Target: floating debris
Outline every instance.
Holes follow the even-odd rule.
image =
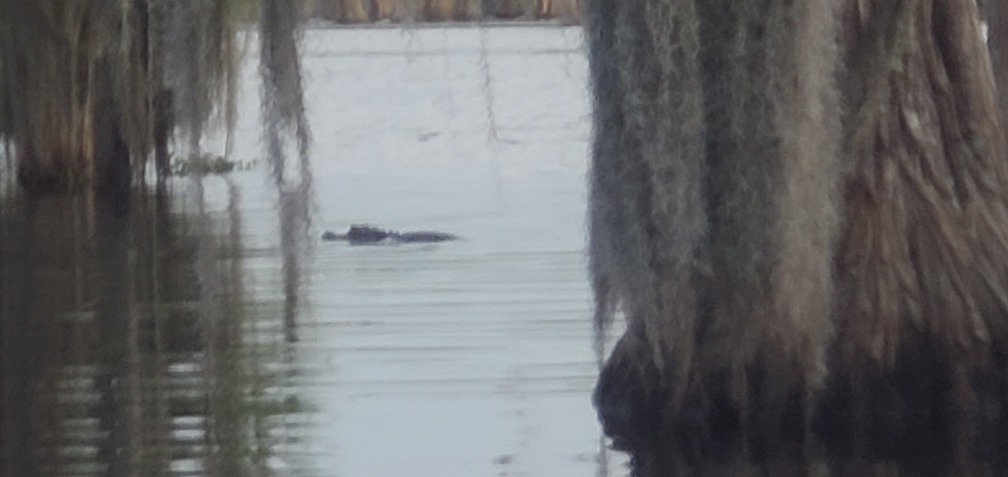
[[[180,158],[176,157],[172,162],[171,173],[176,176],[203,175],[207,175],[211,174],[220,175],[230,173],[237,168],[246,170],[248,166],[241,167],[237,161],[230,160],[222,156],[206,154],[191,156],[187,158]]]

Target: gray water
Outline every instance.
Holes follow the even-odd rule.
[[[626,458],[607,452],[589,398],[597,373],[584,247],[585,185],[589,126],[585,62],[578,28],[315,29],[303,40],[307,114],[313,131],[311,235],[363,222],[401,230],[434,229],[459,235],[461,240],[444,244],[362,247],[312,241],[290,277],[282,244],[281,193],[270,179],[261,141],[256,42],[248,41],[232,158],[252,166],[224,177],[175,178],[164,195],[137,189],[129,216],[117,219],[86,195],[27,200],[7,189],[0,210],[0,357],[3,367],[0,445],[3,475],[278,475],[333,476],[626,475]],[[203,150],[224,153],[223,133],[204,141]]]

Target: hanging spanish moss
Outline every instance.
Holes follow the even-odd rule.
[[[788,2],[753,0],[647,0],[628,2],[593,0],[586,3],[588,53],[594,92],[594,139],[590,199],[590,262],[597,307],[596,326],[603,331],[615,310],[624,312],[627,328],[602,371],[595,397],[606,432],[632,451],[644,476],[653,463],[641,458],[657,440],[693,457],[715,456],[732,447],[756,459],[819,438],[831,444],[858,445],[892,457],[908,451],[891,442],[932,441],[943,448],[965,432],[998,433],[1005,431],[1008,336],[1008,175],[996,84],[1004,86],[1002,14],[990,2],[985,16],[993,26],[987,46],[975,0],[927,2],[803,0]]]
[[[153,2],[149,0],[69,2],[54,0],[32,1],[0,0],[0,140],[10,154],[21,187],[32,192],[55,192],[92,184],[100,191],[128,194],[130,183],[143,181],[146,163],[155,149],[164,167],[168,141],[177,118],[192,151],[198,150],[202,131],[215,120],[229,125],[234,119],[234,83],[236,76],[234,33],[238,7],[247,0],[210,0]]]
[[[175,125],[187,143],[184,155],[198,156],[201,152],[200,143],[209,119],[218,118],[230,132],[236,117],[236,107],[235,96],[238,64],[235,29],[234,23],[226,20],[231,17],[232,3],[215,0],[170,0],[152,7],[162,9],[164,44],[173,46],[164,50],[165,85],[168,89],[167,97],[162,97],[162,101],[174,103],[173,114]]]
[[[279,197],[280,236],[285,292],[285,322],[290,332],[289,338],[294,339],[294,319],[298,305],[297,300],[302,273],[301,257],[308,247],[310,223],[309,217],[312,194],[312,177],[309,158],[310,134],[305,115],[303,88],[298,51],[300,35],[298,28],[298,16],[301,2],[284,0],[263,0],[260,27],[261,54],[260,71],[262,82],[262,113],[267,162]],[[296,161],[288,161],[288,157],[295,157]]]

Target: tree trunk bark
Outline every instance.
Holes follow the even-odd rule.
[[[454,15],[455,20],[460,21],[471,21],[480,19],[482,15],[482,6],[480,0],[458,0],[455,6]]]
[[[394,13],[394,8],[390,0],[374,0],[373,7],[373,16],[375,21],[388,20],[393,19]]]
[[[557,18],[566,23],[573,24],[580,21],[580,0],[537,0],[536,11],[537,18],[546,19],[552,19]]]
[[[701,436],[725,414],[762,445],[773,440],[784,424],[807,431],[812,408],[826,380],[827,351],[832,352],[829,393],[851,393],[875,414],[863,418],[899,423],[904,434],[919,420],[916,409],[947,409],[947,416],[967,416],[976,398],[972,382],[1008,379],[993,363],[1008,351],[1008,175],[990,56],[982,35],[975,0],[797,0],[789,3],[746,0],[591,0],[586,8],[595,125],[591,195],[591,266],[599,313],[609,313],[618,301],[629,327],[602,375],[595,399],[607,430],[632,429],[649,415],[664,415],[671,435],[699,422]],[[664,411],[648,410],[655,396],[664,396]],[[904,409],[871,396],[895,396]],[[796,426],[789,415],[807,419]]]
[[[451,19],[453,7],[451,0],[425,0],[424,7],[424,19],[428,21],[445,21]]]
[[[342,0],[339,21],[343,23],[361,23],[368,22],[370,18],[369,11],[364,0]]]
[[[1006,121],[1008,117],[1008,5],[1003,5],[1001,0],[988,0],[985,4],[984,18],[987,25],[987,39],[998,95],[999,112],[1004,133],[1008,133]]]
[[[903,1],[876,0],[848,3],[844,16],[845,75],[841,82],[850,110],[844,121],[845,153],[852,165],[843,189],[844,221],[835,260],[838,282],[835,316],[843,337],[838,343],[837,373],[849,376],[856,395],[864,401],[879,388],[891,389],[896,376],[909,376],[914,385],[891,390],[905,402],[917,402],[964,411],[972,406],[974,390],[962,385],[943,397],[917,392],[928,383],[966,382],[979,377],[1006,378],[993,364],[996,356],[1006,351],[1008,336],[1008,166],[1004,154],[993,75],[974,0]],[[887,409],[876,401],[867,406],[889,421],[912,422],[918,418],[902,407]]]

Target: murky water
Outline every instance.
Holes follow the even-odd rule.
[[[313,243],[292,278],[281,248],[281,204],[264,165],[222,177],[176,179],[166,195],[137,190],[128,218],[116,218],[86,196],[26,200],[7,193],[0,207],[0,344],[2,371],[0,450],[2,475],[441,476],[516,475],[626,475],[626,458],[606,452],[589,398],[597,373],[584,254],[585,175],[589,128],[585,63],[577,28],[522,28],[325,29],[308,31],[304,43],[308,114],[314,137],[313,235],[363,222],[398,229],[434,229],[461,235],[460,241],[434,245],[352,247],[344,243]],[[253,162],[261,159],[256,51],[248,51],[233,159]]]

